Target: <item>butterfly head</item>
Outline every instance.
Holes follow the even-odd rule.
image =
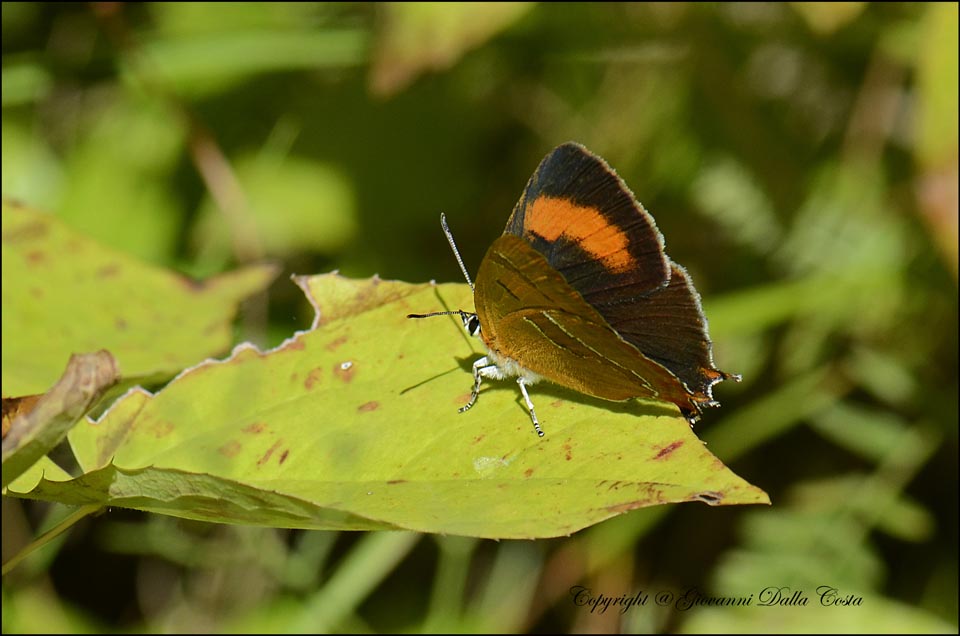
[[[481,333],[481,328],[478,316],[476,313],[461,312],[460,313],[465,330],[473,337],[480,337]]]

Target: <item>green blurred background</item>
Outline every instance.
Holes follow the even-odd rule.
[[[78,4],[2,3],[2,194],[52,212],[100,242],[198,278],[269,258],[289,273],[330,272],[413,281],[462,279],[437,223],[445,211],[469,269],[474,272],[540,159],[557,144],[574,139],[607,159],[656,218],[672,258],[687,267],[704,299],[719,367],[744,374],[744,383],[716,389],[724,408],[708,412],[696,429],[719,459],[772,496],[772,508],[715,508],[694,504],[634,511],[564,539],[502,542],[396,533],[309,532],[207,525],[119,510],[86,520],[3,579],[3,631],[674,631],[957,631],[958,213],[958,13],[956,4],[842,2],[827,4],[292,4]],[[284,274],[265,297],[249,305],[236,337],[270,347],[311,322],[311,310]],[[812,598],[810,607],[670,609],[653,602],[657,590],[743,597],[768,586],[802,589]],[[16,553],[56,509],[3,498],[3,560]],[[647,591],[649,605],[622,613],[577,607],[569,590],[577,584],[612,597]],[[863,596],[862,608],[822,608],[813,590],[823,584]]]

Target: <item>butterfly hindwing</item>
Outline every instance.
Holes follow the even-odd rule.
[[[711,399],[711,386],[726,376],[715,367],[712,356],[712,345],[707,333],[707,322],[701,307],[700,297],[694,288],[684,268],[671,262],[672,274],[669,285],[653,294],[619,305],[611,305],[601,312],[609,325],[625,340],[635,346],[647,356],[667,368],[683,382],[691,392],[707,400]]]
[[[481,264],[475,296],[485,344],[498,355],[521,361],[524,367],[556,383],[590,395],[612,400],[624,400],[636,397],[655,397],[676,403],[687,411],[695,409],[684,386],[666,367],[652,360],[618,336],[600,315],[554,270],[546,265],[545,258],[522,239],[505,234],[494,242]]]

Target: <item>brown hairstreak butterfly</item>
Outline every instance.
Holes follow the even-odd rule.
[[[470,400],[459,412],[469,410],[477,400],[482,379],[516,378],[538,436],[544,436],[526,387],[543,379],[604,400],[622,401],[634,398],[651,398],[673,403],[692,424],[705,406],[719,406],[712,396],[712,386],[723,380],[740,380],[739,376],[720,371],[715,365],[700,298],[685,270],[666,255],[662,236],[653,219],[607,162],[577,143],[562,144],[546,156],[532,176],[506,224],[505,232],[487,250],[473,285],[443,217],[442,225],[464,275],[474,291],[475,313],[461,311],[409,315],[413,318],[457,314],[470,334],[480,337],[488,352],[473,364],[474,384]]]

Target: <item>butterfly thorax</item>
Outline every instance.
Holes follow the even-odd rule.
[[[503,379],[511,377],[522,377],[527,385],[539,382],[545,378],[522,366],[515,360],[506,356],[497,353],[487,346],[487,352],[486,359],[495,366],[500,375],[494,379]]]
[[[487,351],[485,361],[496,368],[487,367],[487,376],[500,380],[510,377],[523,378],[526,384],[534,384],[544,379],[542,376],[522,366],[514,359],[500,353],[494,349],[484,336],[477,313],[462,313],[461,317],[465,330],[473,337],[479,338]]]

